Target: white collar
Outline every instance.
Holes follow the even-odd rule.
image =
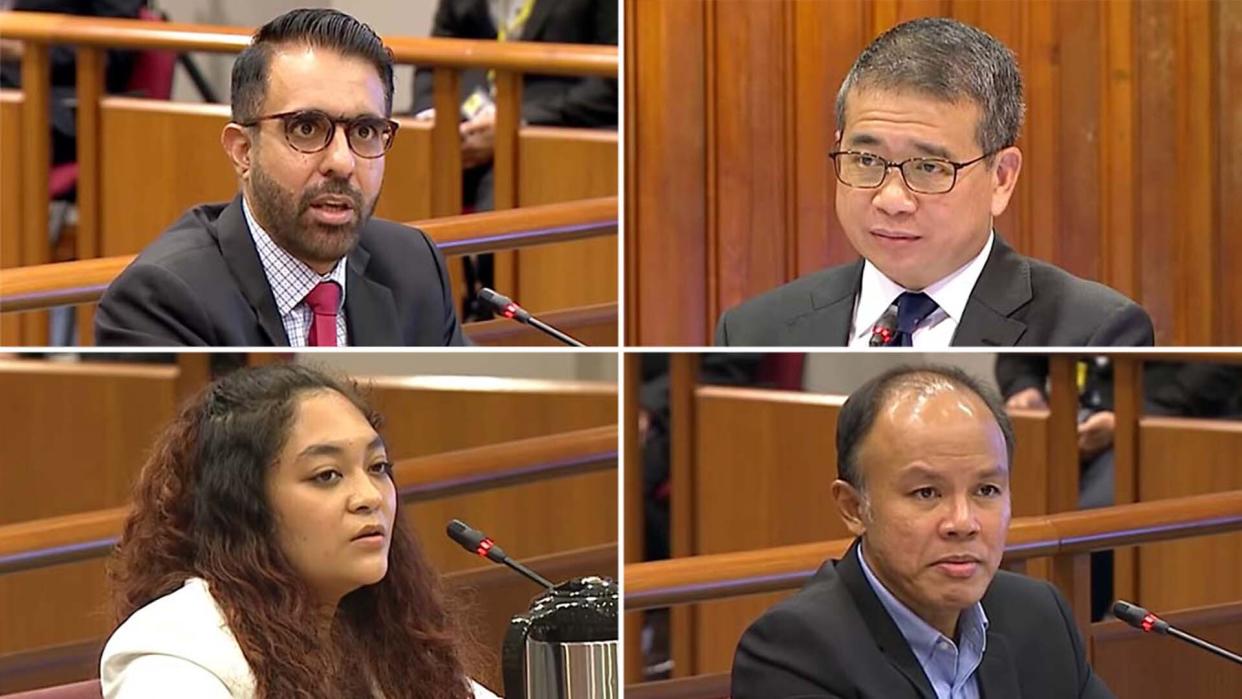
[[[991,252],[996,234],[992,231],[980,252],[968,262],[945,277],[922,289],[940,307],[931,317],[942,314],[960,324],[965,307]],[[855,339],[862,335],[871,333],[874,325],[901,293],[910,291],[890,279],[868,260],[864,264],[859,294],[856,301],[851,338]]]

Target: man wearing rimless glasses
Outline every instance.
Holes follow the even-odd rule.
[[[222,143],[240,181],[241,193],[229,203],[194,207],[142,252],[106,291],[95,317],[96,342],[101,345],[320,346],[365,345],[460,345],[465,343],[449,290],[445,263],[428,237],[421,231],[371,217],[383,182],[385,158],[399,125],[391,119],[393,72],[391,55],[371,28],[336,10],[306,9],[283,14],[258,30],[251,45],[236,60],[232,76],[232,121],[223,130]]]
[[[716,344],[740,346],[902,346],[918,348],[957,346],[1119,346],[1154,344],[1153,326],[1145,310],[1105,285],[1077,278],[1054,266],[1017,254],[993,228],[993,219],[1005,211],[1021,171],[1022,153],[1015,145],[1024,115],[1021,77],[1013,54],[990,34],[953,20],[935,18],[910,21],[888,30],[863,51],[844,80],[836,102],[837,144],[830,156],[837,180],[836,211],[844,232],[861,260],[811,274],[750,300],[724,314],[717,325]]]

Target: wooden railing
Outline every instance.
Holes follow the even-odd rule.
[[[143,49],[237,53],[249,45],[251,30],[235,27],[82,17],[46,13],[0,12],[0,38],[22,40],[22,114],[20,266],[44,265],[51,260],[46,235],[48,227],[50,124],[49,105],[50,45],[76,45],[77,97],[78,228],[76,256],[80,259],[94,258],[101,248],[101,117],[105,54],[108,49]],[[619,71],[617,47],[453,39],[392,37],[385,39],[397,63],[433,67],[435,113],[454,117],[435,120],[432,130],[431,158],[445,172],[461,172],[461,157],[458,125],[459,69],[494,68],[496,91],[494,159],[494,209],[501,210],[518,206],[518,131],[520,123],[522,78],[525,73],[616,77]],[[461,211],[462,185],[460,177],[437,177],[432,180],[432,216],[451,216]],[[46,318],[31,316],[25,329],[32,337],[46,337]]]
[[[1042,556],[1062,557],[1082,555],[1093,551],[1145,543],[1242,530],[1242,491],[1233,491],[1012,520],[1005,551],[1006,566]],[[840,558],[851,544],[850,538],[752,551],[705,555],[626,565],[626,611],[714,600],[753,593],[795,589],[803,584],[827,558]]]
[[[419,501],[617,467],[617,430],[615,425],[544,436],[401,460],[394,465],[394,476],[403,501]],[[106,556],[118,540],[129,507],[118,507],[109,509],[0,526],[0,574]]]
[[[617,234],[618,212],[616,196],[474,214],[445,217],[408,223],[425,231],[444,254],[471,254],[479,252],[494,252]],[[107,287],[136,256],[127,255],[0,270],[0,313],[47,309],[59,305],[97,302]]]

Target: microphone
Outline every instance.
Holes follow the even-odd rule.
[[[871,337],[868,345],[872,347],[883,346],[887,346],[892,342],[897,326],[898,310],[895,303],[889,306],[873,327]]]
[[[1193,635],[1176,628],[1145,609],[1122,600],[1118,600],[1114,605],[1112,610],[1115,616],[1128,624],[1145,632],[1152,632],[1172,636],[1234,662],[1242,665],[1242,657]]]
[[[533,327],[569,346],[585,347],[585,344],[537,318],[505,296],[485,287],[479,291],[478,297],[490,306],[502,316]]]
[[[491,538],[480,531],[472,528],[460,520],[454,519],[447,524],[446,531],[448,536],[468,551],[495,562],[504,564],[544,588],[553,590],[554,584],[520,563],[509,558],[499,546],[495,545]]]

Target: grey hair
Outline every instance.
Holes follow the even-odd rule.
[[[976,132],[976,140],[984,153],[991,153],[1015,144],[1023,123],[1025,110],[1022,79],[1014,53],[993,36],[975,27],[947,18],[922,18],[896,25],[879,36],[860,54],[842,83],[836,99],[835,114],[837,128],[844,133],[846,97],[852,89],[910,90],[936,99],[951,102],[967,99],[979,106],[981,113]]]

